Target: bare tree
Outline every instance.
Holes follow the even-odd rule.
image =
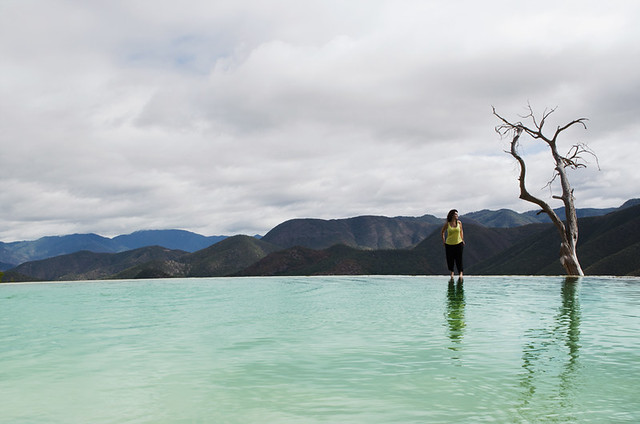
[[[583,143],[574,144],[564,156],[559,153],[557,147],[557,139],[560,134],[574,125],[580,125],[586,129],[585,118],[576,119],[561,127],[557,127],[551,138],[543,134],[543,128],[548,117],[554,112],[556,108],[545,110],[540,121],[536,118],[530,105],[528,105],[528,114],[520,117],[532,123],[532,127],[528,127],[521,122],[511,123],[497,113],[494,106],[493,113],[503,123],[496,127],[496,131],[503,137],[511,135],[510,148],[509,152],[517,161],[520,168],[519,182],[520,192],[520,198],[538,205],[541,209],[540,213],[546,213],[550,218],[558,230],[561,236],[560,261],[565,270],[567,275],[580,276],[584,275],[577,256],[578,223],[574,201],[573,191],[567,175],[567,168],[572,169],[585,168],[586,164],[583,158],[584,154],[589,154],[597,158],[593,152]],[[553,177],[548,183],[549,186],[558,178],[562,189],[562,196],[551,196],[555,199],[562,200],[565,206],[566,224],[545,201],[530,194],[525,185],[526,167],[525,162],[518,150],[520,137],[523,132],[535,139],[541,140],[549,146],[555,165]]]

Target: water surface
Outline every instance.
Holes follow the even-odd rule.
[[[0,285],[0,418],[6,423],[319,423],[574,422],[640,423],[640,279],[584,277],[576,282],[559,277],[467,277],[462,285],[442,277],[376,277],[351,277],[232,278]]]

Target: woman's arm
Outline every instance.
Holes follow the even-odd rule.
[[[443,243],[444,244],[446,244],[445,232],[446,232],[448,224],[448,222],[444,224],[441,231],[441,235]]]
[[[458,222],[459,227],[460,225],[460,236],[463,244],[465,243],[464,241],[464,237],[462,224],[459,220]]]

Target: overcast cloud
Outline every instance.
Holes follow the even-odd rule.
[[[492,104],[504,117],[518,121],[528,102],[538,112],[557,106],[549,129],[580,117],[589,117],[588,129],[572,128],[561,141],[564,150],[576,142],[585,142],[597,153],[600,164],[571,174],[578,207],[614,207],[639,194],[638,139],[640,132],[640,3],[636,1],[539,1],[531,3],[506,1],[260,0],[181,1],[155,0],[0,0],[0,240],[5,242],[51,235],[94,232],[108,237],[144,229],[180,228],[205,234],[263,234],[287,218],[339,218],[363,215],[444,215],[452,207],[463,213],[484,209],[532,210],[534,206],[518,199],[516,164],[504,151],[508,143],[493,132],[498,120],[491,113]],[[530,191],[549,199],[550,191],[542,188],[553,173],[548,153],[533,141],[523,145],[530,168]]]

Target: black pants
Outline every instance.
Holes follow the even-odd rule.
[[[463,254],[464,246],[463,242],[458,244],[454,245],[445,244],[446,255],[447,265],[450,272],[454,272],[454,262],[457,267],[459,273],[463,271]]]

